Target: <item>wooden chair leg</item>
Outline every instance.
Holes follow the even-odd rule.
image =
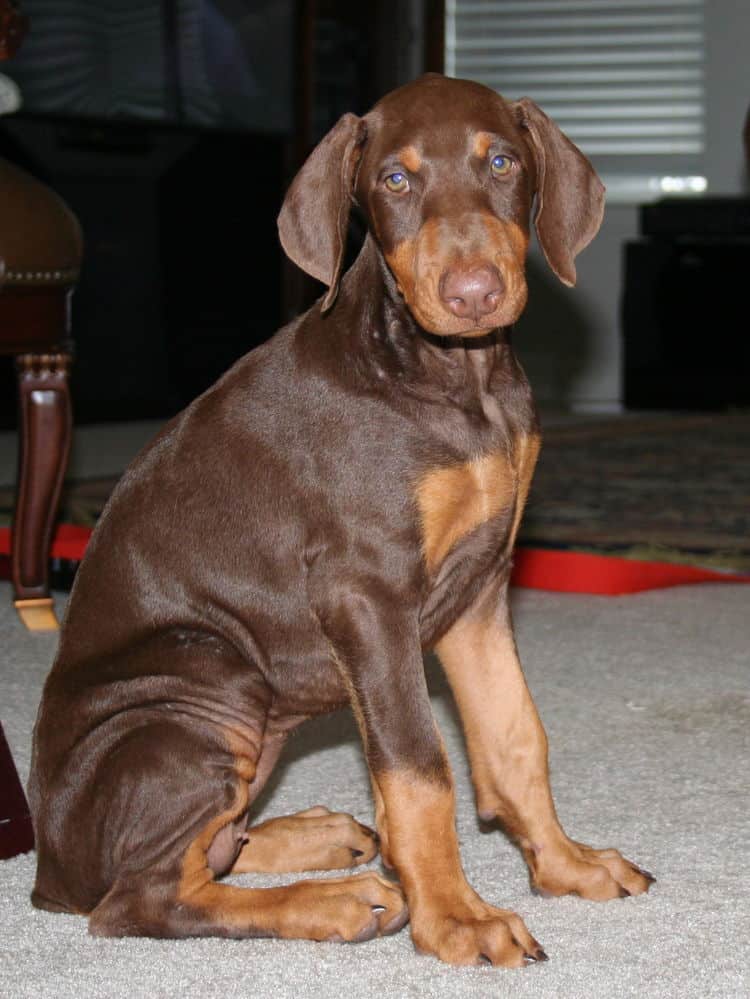
[[[71,358],[67,353],[50,354],[24,354],[17,358],[20,411],[19,478],[12,534],[12,579],[16,607],[23,622],[29,630],[55,630],[59,628],[48,586],[48,561],[53,527],[70,450],[72,421],[68,380]]]

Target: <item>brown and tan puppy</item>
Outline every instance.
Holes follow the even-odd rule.
[[[450,963],[517,966],[546,955],[517,915],[488,905],[464,879],[455,828],[453,780],[426,690],[422,653],[435,648],[449,677],[464,724],[480,816],[499,819],[520,846],[538,890],[600,900],[645,892],[652,878],[611,850],[598,851],[569,840],[557,820],[548,782],[546,738],[519,666],[506,597],[512,550],[540,443],[531,393],[507,338],[527,299],[524,267],[533,201],[538,237],[551,268],[567,285],[575,281],[574,257],[595,235],[603,213],[603,189],[588,161],[531,101],[507,102],[480,85],[430,75],[386,96],[364,119],[346,114],[313,152],[288,192],[279,220],[282,244],[292,260],[329,287],[321,302],[241,361],[169,426],[125,474],[100,521],[78,575],[37,723],[30,790],[38,847],[35,905],[87,914],[93,934],[280,936],[353,942],[400,929],[409,914],[415,946]],[[376,836],[351,818],[318,808],[253,827],[247,818],[290,730],[307,718],[348,704],[356,714],[372,779],[381,852],[401,886],[372,872],[269,889],[239,888],[217,880],[226,872],[334,869],[369,861],[377,853]],[[364,214],[370,232],[353,267],[340,276],[351,202]]]

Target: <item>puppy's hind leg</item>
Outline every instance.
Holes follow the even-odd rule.
[[[374,830],[358,822],[349,814],[332,812],[323,806],[316,806],[294,814],[268,820],[248,829],[245,835],[245,842],[232,868],[232,873],[269,872],[284,872],[340,869],[353,867],[371,861],[378,853],[378,837]]]
[[[91,934],[114,936],[189,937],[193,936],[306,938],[315,940],[358,941],[398,930],[407,920],[406,904],[398,886],[372,872],[339,879],[306,881],[279,888],[254,889],[219,883],[215,875],[230,867],[241,845],[254,776],[251,759],[237,759],[234,769],[229,765],[218,766],[218,752],[193,731],[171,732],[160,726],[160,755],[169,756],[179,738],[195,741],[191,752],[180,757],[196,761],[195,773],[181,771],[181,788],[166,785],[164,771],[139,775],[139,783],[153,779],[153,794],[146,795],[155,806],[139,818],[138,828],[148,827],[148,842],[126,852],[111,888],[89,915]],[[141,747],[133,744],[132,762],[142,757]],[[177,796],[180,809],[166,805]],[[213,765],[206,768],[205,761],[213,756]],[[210,783],[205,780],[207,771],[213,774]]]
[[[192,841],[178,863],[143,871],[131,879],[124,874],[89,917],[90,933],[105,936],[192,937],[196,936],[296,938],[342,942],[358,942],[399,930],[408,919],[406,904],[398,886],[373,872],[338,879],[304,881],[278,888],[253,889],[218,883],[209,862],[209,850],[221,830],[231,826],[246,805],[241,792],[234,809],[211,820]]]
[[[227,826],[217,836],[209,850],[209,864],[217,874],[280,873],[351,868],[369,862],[378,854],[378,834],[346,813],[334,813],[323,806],[318,805],[293,814],[271,819],[241,830]],[[250,805],[262,790],[279,756],[287,735],[285,731],[273,735],[265,734],[255,773],[249,784]]]

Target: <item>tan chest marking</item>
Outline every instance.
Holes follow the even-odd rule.
[[[491,518],[513,505],[517,487],[517,475],[506,453],[491,453],[463,464],[440,468],[427,472],[421,479],[417,487],[417,501],[419,509],[423,551],[428,569],[432,571],[438,566],[457,541]]]

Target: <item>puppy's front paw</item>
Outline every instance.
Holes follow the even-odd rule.
[[[492,907],[477,898],[468,903],[458,902],[430,907],[412,917],[412,938],[418,951],[434,955],[447,963],[455,965],[475,965],[487,963],[497,966],[512,968],[522,967],[532,961],[545,961],[548,957],[537,941],[532,937],[521,918],[513,912]]]
[[[286,887],[285,906],[278,919],[275,935],[290,938],[302,938],[333,942],[361,942],[379,936],[396,933],[407,923],[409,914],[405,899],[399,886],[374,872],[365,872],[345,878],[301,881]]]
[[[598,850],[568,839],[562,846],[544,847],[534,852],[530,860],[532,888],[541,894],[553,895],[576,894],[589,900],[602,901],[646,893],[656,878],[626,859],[615,849]]]

